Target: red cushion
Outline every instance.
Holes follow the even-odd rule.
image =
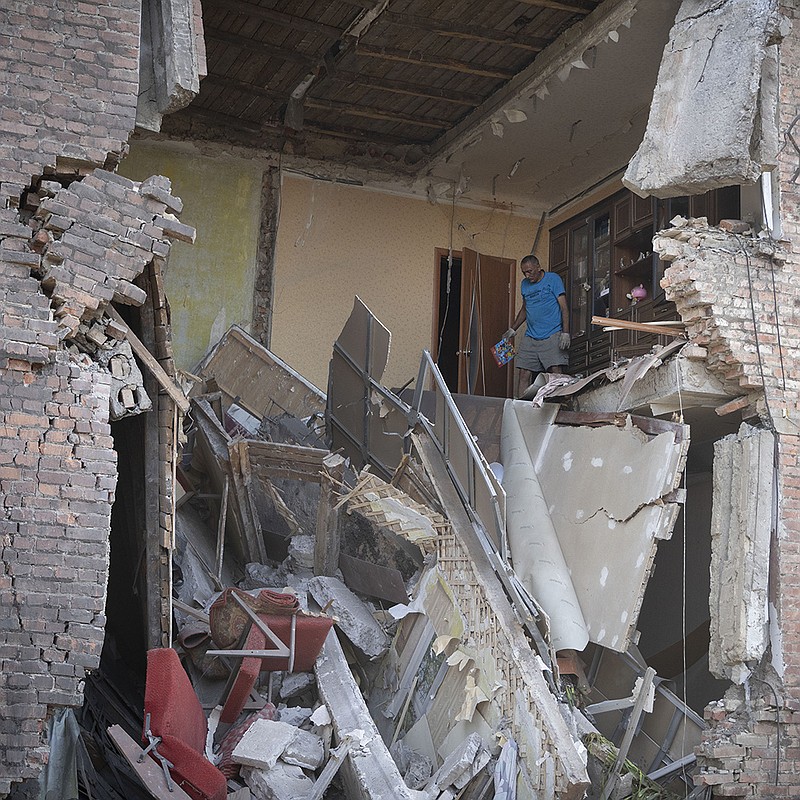
[[[227,793],[225,776],[204,756],[207,727],[207,722],[198,698],[175,650],[168,648],[148,650],[145,696],[145,723],[150,714],[150,729],[153,735],[163,737],[157,751],[175,765],[171,773],[173,778],[194,800],[224,800]]]

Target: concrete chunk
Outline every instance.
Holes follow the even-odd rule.
[[[296,735],[289,743],[280,758],[286,763],[311,770],[315,770],[322,766],[324,759],[324,746],[322,738],[313,733],[296,728]]]
[[[267,770],[250,767],[243,767],[241,773],[253,796],[257,800],[296,800],[308,796],[309,792],[313,789],[314,781],[304,774],[301,768],[278,761],[271,769]]]
[[[298,696],[315,683],[314,677],[312,673],[304,673],[288,673],[284,674],[279,691],[280,698],[284,700]]]
[[[338,579],[331,577],[317,577],[309,581],[309,590],[314,599],[321,607],[330,609],[336,620],[336,625],[354,645],[372,660],[384,655],[388,650],[390,643],[389,638],[371,614],[365,604]]]
[[[276,763],[279,758],[298,733],[299,729],[284,722],[270,720],[258,719],[250,727],[234,750],[232,756],[234,762],[259,769],[270,770]]]

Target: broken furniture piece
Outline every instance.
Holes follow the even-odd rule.
[[[300,611],[296,596],[262,589],[256,597],[235,588],[228,588],[212,605],[210,612],[212,636],[224,649],[208,651],[208,655],[240,659],[238,668],[233,671],[226,690],[226,698],[220,718],[220,724],[230,725],[237,719],[261,671],[305,672],[313,669],[314,662],[333,623],[328,617],[311,615]]]
[[[166,775],[195,800],[226,800],[226,781],[224,776],[205,756],[207,722],[201,705],[175,650],[168,647],[148,650],[145,698],[145,732],[149,740],[147,749],[142,751],[142,758],[147,752],[161,763]]]

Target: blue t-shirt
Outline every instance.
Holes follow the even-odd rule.
[[[525,304],[527,326],[525,335],[537,340],[547,339],[552,335],[562,330],[561,310],[557,298],[565,292],[564,284],[560,276],[556,273],[547,271],[538,282],[532,282],[525,277],[521,283],[521,293]]]

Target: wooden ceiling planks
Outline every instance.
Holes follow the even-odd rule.
[[[431,143],[533,62],[537,54],[571,24],[584,18],[600,0],[457,0],[394,0],[356,40],[343,34],[375,0],[202,0],[210,77],[201,84],[200,96],[193,102],[207,115],[219,113],[228,125],[238,117],[249,134],[263,121],[266,130],[278,129],[289,95],[311,71],[319,73],[309,89],[305,106],[306,135],[333,136],[350,142]],[[332,72],[318,71],[327,54],[334,54]]]

